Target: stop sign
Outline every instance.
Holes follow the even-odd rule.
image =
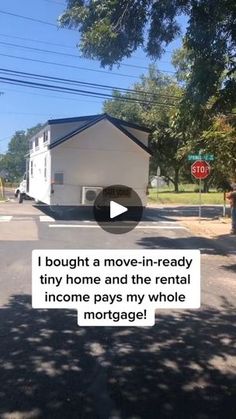
[[[211,169],[211,168],[208,162],[204,161],[196,160],[191,166],[191,174],[197,179],[204,179],[208,177],[210,173]]]

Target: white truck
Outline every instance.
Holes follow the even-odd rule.
[[[19,198],[19,203],[22,203],[23,201],[23,199],[26,195],[26,173],[25,173],[23,178],[19,185],[15,190],[15,197],[18,198]]]

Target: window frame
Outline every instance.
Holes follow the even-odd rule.
[[[54,172],[54,182],[53,180],[54,185],[64,186],[62,185],[64,185],[64,172],[62,171],[56,171],[58,172]],[[62,175],[62,182],[60,182],[56,181],[56,175]]]
[[[35,137],[34,142],[35,151],[39,150],[39,137]],[[36,146],[36,142],[37,140],[37,144]]]
[[[49,134],[48,130],[45,130],[43,133],[43,144],[46,145],[48,143],[49,139]]]

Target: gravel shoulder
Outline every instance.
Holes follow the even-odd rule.
[[[235,236],[230,235],[231,224],[231,220],[228,218],[215,218],[217,219],[202,218],[200,221],[198,217],[179,217],[179,221],[183,225],[191,230],[191,232],[197,235],[215,239],[222,235],[229,235],[230,238],[233,238]]]

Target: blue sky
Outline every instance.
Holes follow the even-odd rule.
[[[1,68],[72,79],[88,82],[113,85],[119,87],[130,87],[147,70],[140,68],[133,68],[122,65],[118,68],[114,67],[112,71],[101,68],[99,62],[80,58],[76,44],[79,40],[79,34],[75,31],[63,29],[48,25],[42,24],[1,13],[8,12],[39,19],[56,24],[58,16],[65,10],[65,2],[61,0],[0,0],[0,52]],[[71,117],[102,112],[102,99],[84,97],[45,91],[24,87],[4,84],[0,82],[0,92],[5,93],[0,96],[0,153],[4,153],[7,149],[7,144],[15,131],[29,128],[50,118]],[[180,38],[168,46],[168,50],[157,63],[159,70],[173,71],[171,64],[171,51],[180,46]],[[122,64],[129,64],[146,67],[151,63],[142,51],[138,51],[129,60],[124,60]],[[86,69],[70,68],[36,62],[29,60],[38,60],[88,68]],[[77,55],[75,57],[65,56],[40,51],[28,50],[22,47],[27,47],[54,51],[58,53]],[[106,73],[89,70],[102,70]],[[18,58],[8,57],[10,55]]]

